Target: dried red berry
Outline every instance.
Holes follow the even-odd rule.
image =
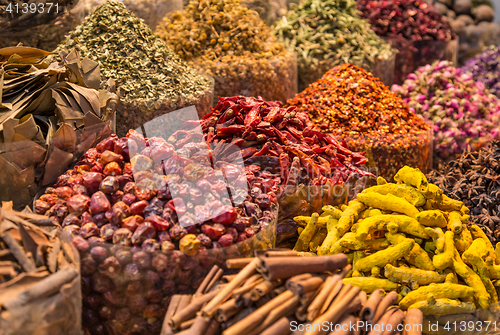
[[[137,252],[133,255],[133,260],[135,265],[136,264],[139,269],[144,269],[149,267],[150,265],[151,267],[151,256],[146,252],[142,250]]]
[[[119,228],[114,232],[113,239],[113,243],[116,244],[123,246],[129,246],[132,244],[131,240],[133,232],[126,228]]]
[[[80,230],[80,234],[83,238],[87,239],[93,236],[100,236],[100,231],[97,225],[96,224],[91,222],[92,223],[88,223],[82,226]]]
[[[118,179],[112,176],[108,176],[104,178],[100,184],[100,189],[103,193],[108,194],[112,194],[117,191],[118,191],[120,186],[118,181]]]
[[[134,215],[143,215],[144,211],[145,208],[149,205],[148,201],[144,200],[142,200],[135,203],[130,206],[131,213]]]
[[[233,236],[229,234],[224,234],[226,235],[223,235],[219,238],[218,242],[222,247],[226,247],[230,246],[233,242]]]
[[[166,220],[160,216],[155,214],[151,214],[146,218],[145,222],[149,223],[159,232],[168,230],[170,226],[170,223]]]
[[[42,215],[45,214],[46,211],[50,209],[51,206],[46,202],[39,199],[38,199],[34,201],[34,207],[35,213]]]
[[[139,225],[141,225],[144,221],[144,220],[141,216],[137,215],[133,215],[122,220],[121,226],[122,228],[126,228],[133,232],[135,232],[135,231]]]
[[[85,195],[77,194],[68,199],[67,202],[67,206],[70,213],[73,213],[77,215],[81,215],[84,212],[89,208],[92,199]]]
[[[104,193],[100,191],[98,191],[92,195],[90,205],[90,211],[93,215],[94,214],[100,213],[108,211],[111,207],[111,205],[109,201]]]
[[[103,170],[103,174],[107,176],[118,176],[122,174],[122,170],[117,162],[111,162],[107,164],[106,164]]]
[[[94,172],[88,172],[83,174],[82,173],[83,183],[83,184],[87,189],[90,194],[95,193],[99,188],[99,186],[102,180],[102,176],[100,173]]]
[[[113,152],[114,151],[106,150],[101,155],[99,162],[105,166],[110,163],[113,162],[115,162],[119,164],[123,163],[123,156],[120,155]]]
[[[225,233],[226,229],[222,224],[215,224],[211,225],[207,224],[203,224],[201,229],[203,233],[213,240],[217,240]]]
[[[80,254],[82,254],[86,253],[89,249],[90,248],[88,242],[80,236],[73,236],[72,241],[73,244]]]
[[[66,199],[72,196],[73,194],[73,190],[68,186],[62,186],[64,187],[60,187],[56,188],[55,193],[59,198]]]
[[[224,224],[224,225],[228,225],[232,224],[236,220],[238,216],[237,212],[235,208],[231,206],[225,206],[216,214],[218,214],[213,220],[214,222]]]
[[[105,224],[100,228],[101,236],[104,240],[112,240],[115,232],[118,228],[117,226],[110,224]]]
[[[137,200],[137,199],[134,194],[126,193],[128,194],[124,194],[121,200],[126,204],[129,206],[132,206]]]
[[[120,264],[117,259],[113,256],[111,256],[107,258],[98,266],[99,273],[100,272],[112,279],[117,278],[120,273],[122,268]]]
[[[143,224],[139,226],[138,226],[134,233],[132,237],[132,243],[135,244],[141,244],[147,239],[153,238],[156,234],[156,231],[154,227],[150,225]]]

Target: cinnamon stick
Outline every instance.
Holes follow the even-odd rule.
[[[279,295],[288,289],[284,286],[280,286],[280,287],[275,288],[272,293],[272,296],[273,298]]]
[[[359,311],[362,306],[362,295],[363,291],[361,291],[351,302],[346,308],[344,312],[346,314],[350,314]]]
[[[252,276],[251,276],[243,285],[242,287],[238,288],[233,291],[232,296],[234,298],[236,298],[250,291],[258,284],[259,284],[264,281],[260,274],[256,274]]]
[[[174,330],[181,326],[182,323],[195,317],[196,313],[200,311],[203,305],[215,297],[218,291],[212,291],[208,293],[195,298],[184,308],[178,310],[174,316],[170,320],[169,324]]]
[[[180,323],[179,329],[181,330],[185,330],[189,328],[194,324],[195,318],[193,318],[189,320],[184,322],[181,325]]]
[[[290,328],[290,321],[287,317],[283,317],[280,319],[271,326],[262,332],[261,333],[260,335],[287,335],[291,333]]]
[[[223,274],[223,269],[218,269],[216,273],[207,286],[205,290],[205,292],[208,292],[213,288],[217,281],[219,281]]]
[[[206,330],[211,322],[212,321],[210,318],[202,316],[203,315],[198,315],[195,320],[192,326],[191,327],[176,334],[177,335],[204,335]]]
[[[365,291],[361,291],[359,295],[359,296],[361,300],[361,304],[364,306],[366,304],[367,300],[367,293]]]
[[[287,290],[258,309],[253,313],[244,319],[225,330],[222,334],[225,335],[244,335],[258,326],[258,324],[265,320],[265,319],[270,312],[293,297],[294,296],[292,292]]]
[[[279,281],[264,281],[252,288],[250,299],[253,301],[257,301],[258,300],[265,295],[269,293],[276,287],[279,285]]]
[[[339,320],[338,325],[335,325],[335,330],[334,330],[328,334],[330,335],[353,335],[353,332],[351,326],[352,325],[356,323],[356,318],[354,315],[345,313],[343,317]]]
[[[213,299],[203,308],[202,313],[205,316],[212,317],[215,313],[218,307],[231,295],[232,291],[240,285],[247,279],[254,274],[259,263],[259,261],[256,257],[253,261],[240,271],[232,281],[218,293],[216,297]]]
[[[390,335],[395,334],[399,331],[397,331],[397,326],[403,322],[405,315],[403,311],[398,309],[391,315],[388,322],[382,335]]]
[[[347,265],[347,256],[343,254],[337,254],[335,255],[320,256],[307,258],[307,261],[299,257],[278,257],[260,258],[261,263],[260,268],[264,277],[269,280],[288,278],[301,273],[322,273],[336,270]]]
[[[316,297],[307,309],[308,313],[307,318],[308,321],[312,321],[320,315],[320,311],[329,294],[335,286],[337,282],[341,280],[340,275],[334,275],[326,278],[326,279],[320,291]]]
[[[300,295],[299,302],[302,305],[307,304],[309,309],[309,306],[319,293],[320,290],[316,291],[311,291]]]
[[[221,280],[222,283],[228,283],[236,277],[236,274],[232,275],[224,275]]]
[[[320,315],[325,313],[327,309],[328,309],[332,302],[335,298],[342,294],[343,295],[350,290],[351,286],[350,284],[344,285],[342,280],[339,280],[329,293],[320,311]]]
[[[254,258],[237,258],[233,259],[230,259],[226,260],[226,266],[230,269],[243,268],[252,262]]]
[[[396,303],[398,298],[398,296],[397,292],[393,291],[391,291],[382,299],[377,307],[373,320],[374,323],[378,323],[379,318],[383,315],[384,315],[388,307]]]
[[[251,295],[252,293],[253,292],[249,291],[235,298],[236,301],[236,305],[239,307],[247,307],[251,305],[252,300],[251,299]]]
[[[243,306],[239,306],[236,304],[236,300],[234,298],[229,300],[224,303],[217,309],[216,316],[216,320],[219,322],[223,322],[228,321],[228,319],[236,314],[241,310]]]
[[[300,321],[306,321],[307,315],[307,311],[308,307],[312,302],[316,296],[319,292],[320,291],[314,292],[315,291],[305,294],[303,298],[304,300],[300,301],[301,305],[295,312],[295,317]],[[308,296],[308,300],[306,300],[307,295]]]
[[[219,322],[216,321],[218,320],[213,319],[212,320],[209,325],[207,329],[206,330],[204,335],[215,335],[218,333],[220,326]]]
[[[383,297],[382,295],[385,291],[382,289],[378,289],[371,293],[371,294],[363,308],[360,313],[360,320],[364,322],[367,322],[372,323],[375,313],[376,310]]]
[[[325,321],[327,322],[336,323],[341,316],[342,316],[345,309],[360,292],[360,287],[352,287],[346,295],[341,298],[337,297],[326,312],[311,323],[314,325],[318,324],[321,327],[313,327],[313,329],[305,332],[305,335],[319,335],[326,334],[326,331],[321,326]]]
[[[175,313],[179,303],[182,296],[180,295],[173,295],[171,299],[168,307],[165,316],[163,324],[162,331],[161,335],[169,335],[173,334],[173,332],[169,324],[169,322],[172,317]]]
[[[313,275],[310,273],[301,273],[303,274],[299,274],[288,279],[287,280],[285,284],[287,289],[294,288],[296,284],[300,281],[308,279],[312,277]]]
[[[194,297],[197,297],[205,293],[205,291],[208,285],[219,269],[220,268],[216,265],[214,265],[211,269],[198,288],[194,295]]]
[[[12,236],[10,232],[6,232],[0,236],[4,242],[8,245],[10,251],[22,267],[25,272],[29,272],[35,270],[36,266],[33,260],[28,257],[22,247],[18,243]]]
[[[263,322],[256,328],[246,335],[257,335],[269,327],[278,320],[288,314],[295,308],[299,305],[299,296],[294,296],[284,303],[276,308],[270,311],[270,312]]]
[[[192,297],[191,295],[181,295],[181,298],[178,305],[176,312],[177,313],[181,311],[189,305],[191,301]]]
[[[298,254],[299,253],[295,250],[267,250],[269,251],[265,251],[264,256],[267,257],[286,257],[297,256]]]
[[[385,329],[385,327],[389,321],[391,317],[398,309],[397,307],[393,307],[385,312],[379,319],[377,323],[374,325],[368,325],[366,330],[370,330],[367,335],[382,335]]]
[[[403,333],[403,335],[422,335],[423,321],[423,314],[421,310],[416,308],[412,308],[407,311],[407,313],[405,319],[405,325]]]
[[[308,279],[300,281],[296,283],[294,288],[290,289],[295,295],[299,295],[303,293],[305,293],[316,290],[324,281],[324,276],[315,276]]]

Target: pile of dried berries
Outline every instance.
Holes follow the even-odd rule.
[[[481,227],[493,244],[500,242],[500,141],[495,141],[487,147],[477,152],[472,152],[468,150],[458,158],[440,167],[439,171],[433,170],[427,177],[429,181],[437,185],[447,194],[454,199],[463,201],[464,205],[470,209],[471,222]]]
[[[449,61],[437,61],[430,65],[426,65],[407,77],[403,86],[394,85],[392,90],[400,95],[413,111],[424,116],[425,120],[433,122],[434,138],[434,149],[435,165],[441,160],[453,159],[455,155],[461,154],[469,145],[475,150],[499,136],[500,106],[498,98],[487,91],[482,83],[473,81],[471,73],[464,73],[459,69],[454,68]]]
[[[134,329],[137,333],[159,332],[170,294],[190,291],[198,286],[215,262],[222,262],[229,257],[249,256],[255,250],[273,246],[276,217],[275,199],[267,194],[269,185],[262,181],[261,188],[252,187],[250,193],[244,167],[219,159],[213,167],[210,158],[217,156],[220,146],[216,144],[212,151],[204,140],[198,121],[186,123],[186,127],[167,140],[155,137],[147,139],[132,129],[124,139],[112,136],[100,142],[96,148],[89,150],[75,167],[59,177],[57,183],[33,203],[35,211],[55,219],[68,231],[74,234],[73,242],[81,254],[81,265],[84,302],[84,324],[92,329],[92,333],[122,334],[124,329]]]
[[[472,73],[473,80],[482,82],[490,92],[500,98],[500,47],[495,46],[491,46],[481,53],[473,58],[468,60],[462,68],[462,71]]]
[[[432,141],[429,129],[422,118],[414,114],[402,100],[378,79],[364,70],[352,64],[345,64],[336,67],[327,72],[322,78],[312,84],[305,90],[288,101],[290,105],[297,106],[297,111],[307,113],[311,118],[313,123],[324,133],[329,133],[344,139],[350,149],[358,151],[367,151],[368,165],[378,167],[380,175],[391,179],[399,169],[405,165],[419,168],[424,171],[428,169],[431,162],[431,147]]]
[[[177,109],[195,104],[200,115],[206,114],[211,101],[210,81],[196,72],[176,56],[151,30],[147,25],[128,10],[121,1],[111,0],[102,5],[79,26],[69,34],[65,42],[58,46],[57,50],[65,50],[77,48],[82,56],[95,60],[99,62],[102,77],[101,86],[110,78],[115,79],[122,99],[117,115],[117,133],[121,136],[125,135],[129,129],[136,129],[151,119]]]
[[[385,38],[400,52],[396,55],[395,76],[395,83],[400,84],[408,73],[412,73],[417,67],[431,63],[435,60],[440,60],[444,59],[456,61],[457,45],[456,36],[446,19],[432,6],[421,0],[358,0],[357,7],[361,12],[361,16],[370,22],[374,31],[380,36]]]
[[[277,43],[270,30],[256,12],[247,8],[240,4],[239,0],[192,0],[184,10],[165,17],[162,24],[158,26],[156,33],[183,59],[213,76],[215,81],[215,97],[225,97],[237,95],[254,96],[261,96],[268,100],[285,101],[297,92],[296,60],[293,53],[286,50],[283,44]]]
[[[277,23],[274,32],[286,47],[296,52],[298,59],[299,91],[303,90],[310,84],[321,77],[327,71],[335,66],[347,63],[351,63],[364,68],[380,78],[388,85],[392,84],[393,79],[394,53],[389,44],[376,35],[367,22],[359,18],[355,0],[342,1],[334,0],[323,1],[319,0],[305,0],[292,7],[285,17]]]

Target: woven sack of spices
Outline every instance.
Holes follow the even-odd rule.
[[[358,0],[357,7],[361,13],[361,17],[369,21],[377,35],[383,38],[399,51],[396,57],[394,83],[401,84],[404,80],[407,74],[411,73],[421,66],[431,63],[436,60],[448,60],[457,65],[458,40],[450,25],[437,9],[422,0],[394,0],[390,1],[374,0]]]
[[[255,11],[251,10],[240,4],[239,0],[192,0],[184,10],[165,17],[162,23],[158,27],[156,32],[166,43],[173,50],[190,65],[206,72],[215,79],[214,97],[247,96],[260,96],[267,100],[283,102],[292,97],[297,91],[297,67],[295,55],[285,49],[284,45],[277,42],[270,29]]]
[[[40,334],[63,335],[81,335],[82,301],[81,292],[80,261],[78,253],[71,241],[70,234],[61,231],[50,217],[34,214],[27,210],[20,212],[12,212],[12,203],[4,202],[0,211],[0,232],[0,300],[0,306],[2,310],[0,314],[0,335],[36,335]]]
[[[322,132],[336,135],[349,149],[366,153],[368,167],[377,168],[376,174],[388,178],[392,178],[400,168],[406,165],[419,168],[423,171],[427,171],[432,165],[432,136],[430,128],[421,117],[412,112],[403,101],[377,78],[364,70],[352,64],[346,64],[336,67],[327,72],[323,77],[312,84],[305,90],[288,101],[289,105],[296,106],[298,112],[306,112],[315,126]]]
[[[213,83],[212,79],[197,72],[176,56],[152,31],[144,22],[129,11],[121,1],[110,0],[99,7],[79,26],[69,33],[68,38],[58,46],[57,50],[63,50],[78,48],[82,55],[99,62],[102,77],[101,88],[109,78],[115,79],[121,102],[117,111],[117,134],[123,136],[131,129],[136,129],[147,122],[159,116],[188,106],[195,105],[200,118],[210,111],[213,91]]]

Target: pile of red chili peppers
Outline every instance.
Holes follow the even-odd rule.
[[[211,146],[212,160],[218,162],[233,162],[239,155],[243,158],[250,189],[257,187],[274,198],[279,199],[284,193],[294,189],[300,184],[307,185],[323,185],[329,182],[332,185],[341,185],[353,177],[372,176],[369,172],[360,169],[367,161],[363,153],[353,152],[342,145],[331,135],[322,133],[314,129],[308,115],[303,112],[297,112],[295,107],[283,108],[280,101],[265,101],[260,97],[256,98],[236,96],[235,97],[221,98],[215,108],[201,120],[201,125],[205,142]],[[200,121],[187,121],[180,130],[172,135],[177,141],[183,136],[182,142],[190,141],[200,136],[196,126]],[[235,152],[234,147],[240,148]]]

